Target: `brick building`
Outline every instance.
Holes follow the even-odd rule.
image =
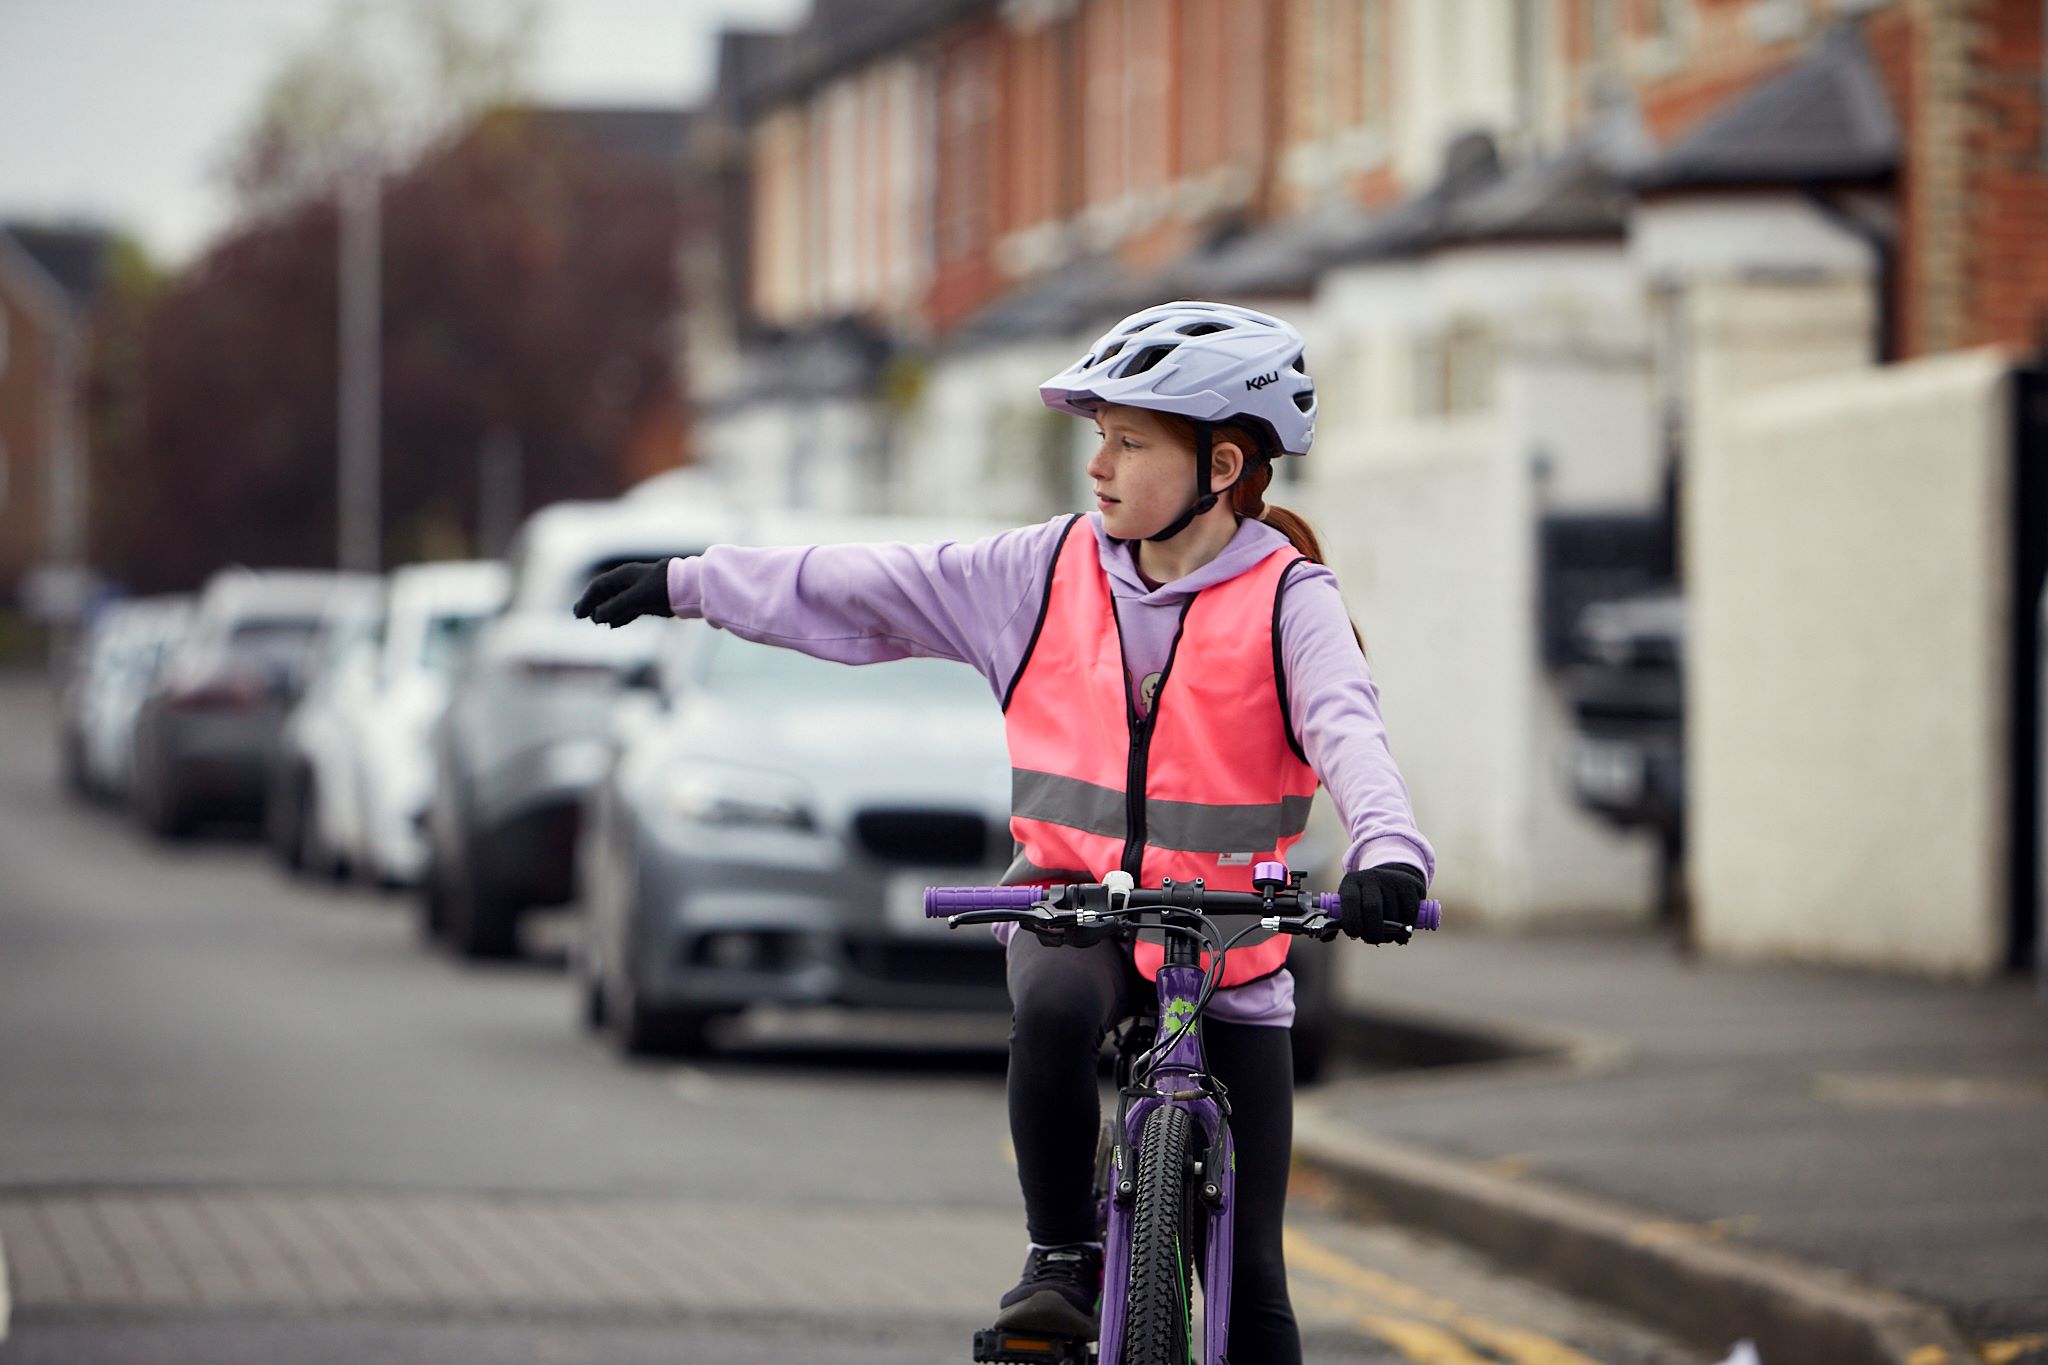
[[[96,230],[0,226],[0,610],[24,611],[39,569],[58,563],[79,564],[85,552],[84,369],[90,311],[105,261],[106,238]]]

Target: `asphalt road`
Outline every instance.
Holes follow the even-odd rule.
[[[1001,1020],[831,1016],[757,1019],[727,1054],[694,1064],[626,1064],[577,1025],[571,987],[554,961],[468,969],[420,947],[405,899],[284,880],[255,843],[218,835],[180,846],[156,844],[116,811],[69,802],[56,786],[47,697],[37,680],[0,680],[0,1284],[0,1362],[648,1361],[881,1363],[965,1361],[967,1339],[1014,1275],[1024,1240],[1003,1115]],[[1302,1185],[1290,1221],[1298,1306],[1315,1361],[1681,1362],[1696,1354],[1398,1229],[1347,1221]]]

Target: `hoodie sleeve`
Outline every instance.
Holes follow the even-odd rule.
[[[1359,647],[1333,573],[1324,566],[1312,565],[1297,570],[1282,599],[1279,624],[1291,722],[1312,767],[1331,796],[1350,837],[1344,865],[1348,871],[1395,862],[1411,864],[1433,880],[1435,854],[1416,826],[1406,787],[1393,757],[1369,666]]]
[[[679,618],[699,618],[742,637],[844,663],[864,664],[916,656],[958,660],[977,668],[1000,695],[1022,658],[1033,628],[1053,545],[1066,519],[1062,518],[968,542],[853,544],[788,547],[714,546],[699,556],[669,561],[669,602]]]

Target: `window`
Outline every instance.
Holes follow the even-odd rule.
[[[1602,69],[1610,69],[1616,65],[1620,54],[1618,0],[1584,0],[1587,48],[1591,64]]]
[[[1493,407],[1497,356],[1494,336],[1482,322],[1462,318],[1440,333],[1417,339],[1413,350],[1414,412],[1418,418],[1457,418],[1485,413]]]
[[[1653,42],[1674,50],[1683,45],[1687,16],[1687,0],[1649,0],[1649,36]]]
[[[1516,99],[1518,122],[1526,134],[1533,134],[1543,127],[1547,110],[1546,74],[1549,55],[1548,45],[1549,37],[1544,11],[1546,0],[1518,0],[1513,14],[1517,57],[1517,84]]]
[[[1390,98],[1390,61],[1387,0],[1364,0],[1360,21],[1360,43],[1361,71],[1360,99],[1363,127],[1382,128],[1387,120]]]

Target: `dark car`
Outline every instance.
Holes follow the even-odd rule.
[[[1620,828],[1647,828],[1657,833],[1665,853],[1667,882],[1682,852],[1684,819],[1683,702],[1684,603],[1674,590],[1592,604],[1581,611],[1574,634],[1575,651],[1581,661],[1568,670],[1567,681],[1576,728],[1568,766],[1573,793],[1582,806]]]
[[[374,578],[303,570],[257,571],[237,568],[216,572],[203,590],[189,625],[152,684],[136,718],[134,802],[148,828],[166,838],[182,837],[203,819],[217,817],[261,818],[269,789],[271,761],[285,717],[332,622],[372,599]]]

